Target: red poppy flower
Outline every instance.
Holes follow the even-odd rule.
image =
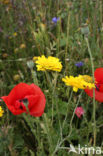
[[[96,82],[95,85],[96,86],[95,91],[95,99],[100,102],[103,102],[103,68],[97,68],[94,73],[95,81]],[[89,90],[91,89],[85,89],[85,91],[87,94],[88,95],[91,97],[93,97],[93,89]]]
[[[30,115],[37,117],[41,116],[43,114],[45,106],[46,101],[45,96],[39,87],[34,84],[29,85],[25,83],[20,83],[14,87],[11,91],[8,96],[5,96],[1,97],[6,104],[8,108],[14,115],[18,115],[25,112],[26,113],[28,113],[29,110]],[[28,102],[27,107],[25,103],[25,102]]]

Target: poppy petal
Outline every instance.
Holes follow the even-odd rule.
[[[26,110],[26,108],[24,111],[24,107],[22,111],[22,109],[16,109],[13,105],[9,105],[8,108],[14,115],[19,115],[27,111]]]
[[[25,97],[28,99],[29,103],[28,107],[31,115],[36,117],[37,116],[41,116],[43,114],[45,106],[46,100],[44,95],[42,93],[41,95],[33,96],[34,95],[28,96]]]
[[[95,99],[100,102],[103,102],[103,92],[100,92],[95,89]],[[85,89],[85,91],[87,94],[89,96],[93,98],[93,89],[89,90],[90,89]]]
[[[22,104],[21,103],[22,108],[17,109],[16,106],[16,102],[12,105],[8,105],[8,96],[4,96],[0,98],[3,99],[3,100],[6,104],[8,108],[14,115],[18,115],[22,113],[26,112],[26,109],[24,105]]]
[[[42,94],[44,95],[42,91],[37,85],[33,84],[30,85],[30,86],[32,90],[33,94],[33,95],[37,95]]]
[[[16,100],[23,99],[26,95],[30,95],[33,94],[33,91],[31,87],[29,87],[31,86],[25,83],[20,83],[14,87],[11,91],[8,96],[8,105],[9,105],[13,104]]]
[[[99,83],[103,84],[103,68],[97,68],[94,73],[95,81],[97,81],[97,83]]]
[[[8,96],[2,96],[1,98],[7,105],[8,101]]]

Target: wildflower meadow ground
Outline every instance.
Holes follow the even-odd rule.
[[[92,156],[103,155],[103,73],[103,0],[30,0],[0,0],[0,156],[79,156]]]

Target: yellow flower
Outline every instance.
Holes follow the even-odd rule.
[[[92,84],[93,81],[92,77],[88,75],[82,75],[83,79],[87,82],[91,82]]]
[[[79,90],[77,89],[85,89],[89,88],[90,89],[95,88],[95,84],[91,82],[94,82],[92,81],[92,77],[91,77],[87,75],[80,75],[76,77],[70,76],[71,77],[66,76],[65,78],[62,78],[62,82],[63,80],[67,86],[72,86],[73,87],[73,91],[76,92]]]
[[[13,36],[16,37],[17,35],[16,31],[15,33],[14,31]]]
[[[4,111],[0,105],[0,117],[2,117],[4,112]]]
[[[56,71],[60,72],[62,68],[62,65],[58,58],[50,56],[47,58],[43,55],[41,57],[37,57],[39,58],[34,62],[38,65],[36,65],[38,71],[44,71],[49,70]]]
[[[36,57],[33,57],[33,58],[34,63],[37,59],[38,61],[38,57],[34,56]]]
[[[25,44],[21,44],[20,47],[20,49],[22,49],[26,48],[26,45]]]

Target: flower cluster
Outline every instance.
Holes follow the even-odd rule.
[[[35,62],[37,65],[36,66],[38,71],[44,71],[49,70],[56,71],[60,72],[62,69],[62,65],[58,58],[57,58],[50,56],[47,58],[43,55],[40,57],[39,56]]]
[[[72,86],[73,87],[73,91],[76,92],[79,90],[77,89],[85,89],[89,88],[90,89],[95,88],[95,84],[93,83],[92,82],[92,78],[90,76],[86,75],[80,75],[76,77],[70,76],[71,77],[66,76],[65,78],[62,78],[62,82],[63,80],[67,86]]]
[[[75,63],[76,68],[77,67],[80,67],[84,65],[84,63],[80,61],[80,62]]]
[[[42,115],[44,111],[46,101],[45,96],[39,87],[34,84],[29,85],[25,83],[20,83],[14,87],[11,91],[8,96],[4,96],[0,98],[6,103],[6,104],[8,108],[14,115],[18,115],[22,113],[28,113],[33,116],[38,117]],[[71,86],[73,87],[73,91],[77,93],[78,89],[83,89],[89,96],[93,97],[93,87],[95,91],[95,99],[98,101],[103,102],[103,68],[97,68],[95,71],[94,75],[95,77],[95,81],[94,83],[92,77],[86,75],[80,75],[76,77],[70,76],[65,76],[62,80],[67,86]],[[47,58],[43,55],[40,57],[34,57],[33,59],[36,64],[37,70],[40,71],[56,71],[60,72],[62,69],[62,65],[58,58],[50,56]],[[78,107],[75,112],[76,115],[80,118],[84,113],[84,111],[82,107]],[[2,116],[4,112],[0,106],[0,117]]]

